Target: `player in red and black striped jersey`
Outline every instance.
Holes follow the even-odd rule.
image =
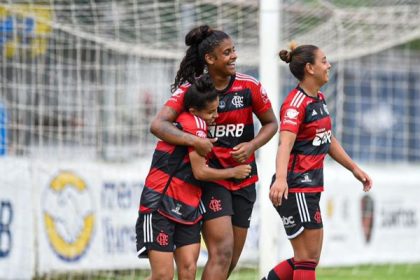
[[[209,157],[209,165],[216,168],[228,168],[239,164],[246,163],[252,166],[251,176],[243,180],[219,180],[204,184],[202,198],[206,211],[203,218],[203,235],[209,253],[209,257],[203,272],[203,279],[226,279],[237,263],[244,245],[256,196],[255,183],[258,179],[254,153],[257,149],[270,140],[277,130],[277,122],[266,93],[260,83],[250,76],[236,72],[235,66],[237,55],[231,38],[224,32],[217,30],[213,30],[207,26],[201,26],[190,31],[186,36],[187,52],[181,63],[172,89],[174,93],[153,121],[151,131],[158,137],[170,143],[179,145],[194,146],[202,155],[206,155],[213,149]],[[171,124],[183,110],[183,95],[195,78],[203,74],[206,67],[219,94],[218,116],[215,125],[209,127],[209,135],[218,141],[213,144],[196,138],[181,132]],[[257,116],[262,125],[258,133],[254,135],[253,113]]]
[[[279,54],[281,59],[289,64],[292,73],[299,81],[299,85],[289,93],[282,105],[280,113],[280,141],[276,161],[276,170],[270,191],[270,199],[281,217],[287,235],[291,242],[294,252],[294,257],[280,263],[270,271],[265,279],[272,280],[312,280],[316,278],[315,269],[319,261],[322,246],[323,234],[322,219],[319,206],[320,195],[323,190],[323,165],[325,156],[329,154],[333,159],[352,172],[355,177],[363,184],[364,191],[369,191],[372,185],[370,177],[353,162],[333,135],[331,127],[331,120],[324,96],[319,90],[328,80],[331,66],[322,50],[312,45],[303,45],[298,47],[292,46],[291,51],[282,50]]]
[[[205,158],[199,155],[193,147],[177,146],[159,140],[155,150],[150,170],[146,178],[145,185],[140,199],[139,216],[136,226],[138,255],[142,257],[148,256],[152,270],[152,279],[173,279],[173,261],[174,255],[178,268],[178,279],[194,279],[196,263],[198,257],[200,242],[200,221],[204,207],[200,207],[201,189],[200,180],[213,180],[233,178],[243,179],[249,176],[252,167],[248,164],[242,164],[231,168],[221,169],[215,169],[208,166]],[[207,138],[207,124],[213,124],[217,115],[217,109],[219,102],[217,93],[209,76],[204,74],[186,93],[185,102],[185,110],[176,120],[179,126],[186,132],[202,138]]]

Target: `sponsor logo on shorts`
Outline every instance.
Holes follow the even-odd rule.
[[[222,207],[221,200],[215,199],[217,198],[212,197],[212,198],[209,204],[209,209],[210,209],[214,212],[218,212],[222,210]]]
[[[320,209],[318,209],[315,214],[314,217],[314,219],[318,224],[322,222],[322,219],[321,214],[319,210]]]
[[[157,243],[161,246],[168,246],[169,242],[168,240],[169,240],[168,234],[164,233],[166,232],[161,231],[157,236],[156,239]]]
[[[289,216],[289,217],[282,216],[281,219],[282,217],[283,225],[287,228],[291,228],[295,226],[296,225],[294,220],[293,216]]]

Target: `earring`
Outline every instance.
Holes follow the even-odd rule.
[[[208,74],[208,68],[207,64],[206,64],[203,69],[203,73],[206,74]]]

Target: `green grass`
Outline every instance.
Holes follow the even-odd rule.
[[[416,264],[405,264],[399,265],[393,264],[377,266],[379,265],[368,265],[352,267],[320,268],[317,269],[317,280],[392,280],[420,280],[420,263]],[[141,280],[146,278],[149,274],[149,270],[133,270],[131,271],[124,271],[96,272],[92,272],[88,274],[80,273],[82,274],[73,273],[65,275],[61,274],[57,275],[52,275],[36,278],[34,279],[63,280],[67,279],[75,280],[80,279],[103,280],[111,279],[126,280]],[[259,280],[257,268],[242,268],[234,271],[229,280]],[[197,274],[197,279],[200,279],[202,269],[200,269]]]
[[[420,280],[420,263],[418,264],[409,264],[395,265],[395,264],[376,266],[378,265],[368,265],[352,267],[320,268],[317,269],[317,280],[392,280]],[[255,269],[241,269],[232,274],[232,276],[228,279],[235,280],[253,280],[258,279],[258,271]]]

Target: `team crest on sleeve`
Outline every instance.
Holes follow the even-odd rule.
[[[178,88],[172,95],[172,97],[178,97],[181,93],[182,95],[183,90],[180,88]]]
[[[178,88],[172,95],[170,99],[174,101],[177,101],[180,96],[183,92],[184,91],[180,88]]]
[[[268,96],[266,91],[264,87],[262,86],[261,85],[261,89],[260,91],[263,102],[266,103],[268,102]]]
[[[198,130],[196,133],[197,136],[201,138],[206,138],[207,136],[205,132],[201,130]]]
[[[284,115],[284,119],[282,120],[283,124],[287,124],[288,123],[293,125],[297,125],[297,117],[299,114],[299,113],[296,109],[292,108],[288,108],[290,109],[287,109]]]
[[[285,117],[291,119],[296,119],[299,113],[296,109],[290,108],[289,110],[288,108],[285,114]]]

